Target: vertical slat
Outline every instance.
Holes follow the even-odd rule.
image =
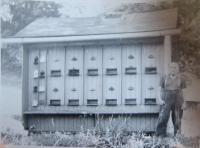
[[[48,123],[49,119],[49,116],[43,116],[44,122],[44,129],[45,131],[49,131],[49,121]]]
[[[100,46],[85,46],[84,63],[85,63],[84,68],[84,104],[87,105],[87,99],[97,99],[98,101],[98,105],[102,104],[102,50]],[[88,75],[88,70],[97,70],[97,75],[95,76]]]
[[[158,97],[159,78],[160,66],[161,61],[160,60],[159,55],[161,48],[160,50],[160,45],[154,44],[146,44],[144,45],[143,46],[143,52],[142,59],[143,63],[142,67],[143,75],[142,73],[143,79],[142,85],[143,89],[142,91],[143,93],[143,105],[145,102],[144,98],[153,98],[157,99]],[[147,68],[156,68],[155,74],[147,74],[145,69]]]
[[[62,125],[62,131],[65,131],[65,119],[63,115],[62,117],[62,123],[61,121]]]
[[[29,91],[27,89],[29,85],[28,81],[29,73],[28,74],[29,68],[28,70],[29,62],[29,54],[28,56],[29,52],[28,47],[27,47],[23,45],[21,45],[22,54],[23,58],[22,61],[23,59],[22,64],[23,62],[22,67],[22,112],[23,112],[28,109],[28,97],[29,99],[28,93]]]
[[[39,62],[38,60],[38,64],[34,64],[35,58],[38,58],[39,61],[39,50],[32,47],[33,48],[29,49],[29,76],[28,74],[29,78],[29,82],[28,80],[29,86],[29,106],[38,106],[38,91],[36,92],[34,92],[34,87],[37,87],[37,91],[39,86],[39,84],[38,86],[39,82],[39,78],[37,76],[37,72],[39,75]]]
[[[84,48],[75,46],[73,47],[68,47],[66,50],[66,73],[66,81],[65,79],[66,87],[66,95],[65,97],[67,104],[70,99],[74,99],[76,100],[77,98],[79,101],[79,105],[83,105],[83,49]],[[70,76],[69,73],[70,70],[72,70],[74,69],[79,71],[77,76]]]
[[[39,98],[39,104],[41,105],[45,105],[47,104],[46,99],[46,89],[47,91],[46,84],[47,75],[46,68],[46,49],[42,49],[44,48],[40,49],[39,58],[39,73],[43,72],[45,73],[43,78],[40,78],[39,81],[39,90],[40,88],[43,89],[45,90],[41,92],[39,92],[38,98],[39,96],[38,100]]]
[[[41,130],[44,131],[45,131],[46,125],[45,117],[46,119],[46,117],[42,115],[40,117]]]
[[[134,115],[130,117],[130,121],[131,119],[130,124],[132,125],[128,125],[133,129],[131,130],[135,131],[137,130],[137,117]],[[132,126],[134,127],[131,127]]]
[[[117,99],[117,104],[120,105],[121,103],[121,54],[121,47],[116,45],[114,45],[104,46],[103,59],[104,57],[103,62],[103,91],[104,105],[106,99]],[[107,69],[117,69],[117,75],[107,75]]]
[[[56,131],[59,131],[60,127],[60,116],[58,114],[56,117],[55,115],[56,127]]]
[[[167,74],[168,70],[168,65],[171,61],[171,51],[172,53],[171,49],[172,51],[171,47],[172,49],[171,45],[172,47],[171,42],[171,36],[170,35],[166,35],[164,38],[164,60],[165,66],[164,64],[165,70],[165,74]]]
[[[79,128],[78,130],[79,127],[78,126],[79,122],[78,124],[78,120],[77,116],[73,116],[74,124],[74,128],[73,126],[74,131],[79,131]]]
[[[64,47],[60,46],[54,45],[55,46],[50,49],[49,48],[48,55],[48,70],[47,68],[48,82],[47,81],[48,87],[48,104],[50,104],[50,99],[56,100],[60,100],[61,101],[61,105],[64,105],[64,71]],[[61,75],[56,77],[53,77],[51,74],[52,71],[56,71],[54,70],[59,70],[61,71]],[[57,91],[54,90],[57,89]]]
[[[129,45],[124,45],[122,51],[122,99],[122,103],[125,104],[125,99],[136,99],[136,103],[139,104],[141,96],[140,97],[141,91],[140,93],[141,89],[141,73],[140,69],[141,65],[141,59],[140,61],[141,56],[140,51],[141,53],[141,45],[137,44],[135,45],[131,45],[127,44]],[[136,74],[126,74],[126,68],[136,68]]]
[[[59,119],[60,123],[60,127],[59,131],[63,131],[64,126],[63,121],[63,116],[61,115]]]
[[[22,55],[23,59],[22,57],[22,84],[21,88],[22,94],[22,113],[24,121],[24,127],[26,128],[30,127],[28,126],[29,124],[29,120],[27,119],[28,117],[24,115],[24,111],[28,110],[30,106],[29,105],[29,79],[28,81],[29,77],[29,67],[28,69],[29,63],[29,50],[25,48],[29,48],[23,45],[21,45]],[[1,79],[0,81],[0,86],[1,84]],[[1,87],[0,90],[1,92]],[[1,43],[0,45],[1,47]],[[0,54],[1,56],[1,52]]]

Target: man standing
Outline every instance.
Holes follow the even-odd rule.
[[[178,134],[177,133],[177,132],[181,132],[181,120],[183,112],[182,107],[184,100],[183,101],[182,89],[186,87],[186,85],[184,80],[181,76],[179,72],[179,67],[177,63],[170,63],[169,66],[169,73],[161,78],[160,87],[161,85],[161,95],[162,93],[161,100],[161,113],[160,111],[158,122],[157,121],[156,134],[158,136],[166,136],[166,134],[167,124],[171,113],[173,125],[174,127],[174,135]]]

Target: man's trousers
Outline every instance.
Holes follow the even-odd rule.
[[[166,133],[168,121],[171,113],[173,125],[174,127],[174,134],[175,136],[178,131],[181,131],[181,120],[183,112],[182,107],[182,96],[181,96],[179,91],[177,89],[176,91],[166,90],[164,93],[163,99],[165,103],[161,106],[161,110],[159,116],[156,129],[156,135],[161,136],[166,136]]]

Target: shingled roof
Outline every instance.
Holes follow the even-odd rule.
[[[79,18],[41,18],[36,20],[28,25],[14,36],[16,38],[20,37],[24,38],[35,37],[54,37],[69,36],[92,35],[113,34],[128,33],[145,32],[156,31],[160,31],[168,29],[175,29],[177,22],[177,9],[169,9],[167,10],[158,11],[150,12],[136,13],[124,15],[118,17],[110,18],[105,17]]]

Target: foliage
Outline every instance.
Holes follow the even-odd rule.
[[[173,45],[173,52],[172,56],[173,60],[179,63],[182,71],[186,71],[191,72],[195,74],[200,77],[200,26],[200,1],[198,0],[175,0],[171,1],[165,1],[158,3],[158,2],[154,4],[140,3],[133,3],[135,4],[129,3],[123,4],[112,13],[123,14],[129,14],[137,12],[142,12],[160,10],[171,8],[178,8],[178,27],[181,28],[182,32],[178,39],[175,38],[174,41],[175,41]]]
[[[180,66],[181,66],[183,71],[188,71],[193,73],[200,77],[200,60],[199,62],[200,56],[200,27],[199,29],[200,23],[200,1],[198,0],[184,0],[186,1],[179,0],[175,0],[173,4],[173,5],[179,9],[179,20],[178,24],[182,31],[177,43],[176,43],[174,52],[178,52],[175,55],[174,59],[179,62]]]
[[[4,0],[2,3],[2,7],[5,12],[1,13],[3,14],[1,18],[2,36],[4,37],[13,35],[30,23],[39,17],[57,17],[60,15],[58,9],[60,6],[57,4],[52,2],[38,1],[34,1],[18,0],[20,1],[12,0],[8,0],[10,1]]]
[[[2,11],[1,20],[1,33],[2,37],[6,37],[14,35],[16,33],[30,23],[36,19],[40,17],[56,17],[60,16],[58,9],[61,6],[53,2],[38,1],[34,1],[20,0],[19,1],[13,0],[2,0],[2,6],[1,13]],[[21,74],[21,67],[22,57],[21,59],[22,52],[19,47],[20,47],[20,45],[14,44],[10,44],[3,47],[1,53],[2,51],[2,74],[7,74],[9,73],[14,74],[20,76]]]
[[[1,62],[2,66],[2,75],[12,74],[17,76],[21,76],[21,67],[22,63],[21,65],[22,59],[22,51],[20,49],[20,45],[18,44],[8,44],[6,47],[2,48],[1,52],[2,60]]]

